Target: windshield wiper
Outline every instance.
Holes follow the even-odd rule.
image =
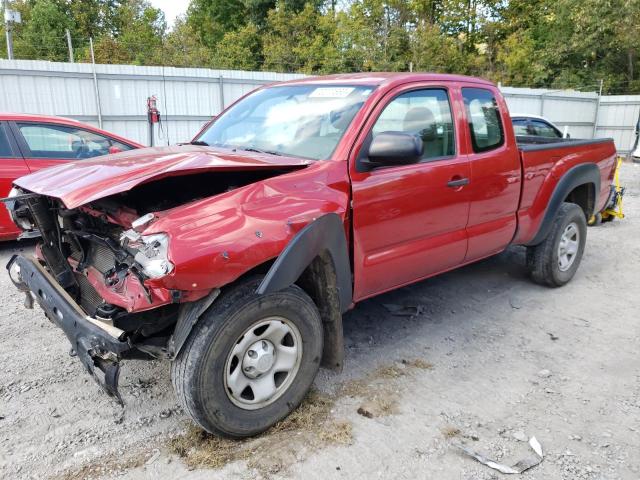
[[[272,151],[259,149],[252,147],[235,147],[240,150],[259,153],[264,154],[274,155],[278,156],[282,156],[282,154],[276,151]]]
[[[206,142],[199,140],[195,140],[188,143],[191,145],[202,146],[208,146],[210,145]]]

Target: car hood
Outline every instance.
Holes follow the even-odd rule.
[[[181,145],[169,147],[147,148],[86,160],[75,161],[47,169],[19,178],[14,184],[28,191],[60,199],[67,208],[74,208],[92,201],[129,190],[141,184],[167,177],[194,174],[201,172],[237,170],[286,169],[302,168],[311,163],[311,160],[228,149],[190,145]]]

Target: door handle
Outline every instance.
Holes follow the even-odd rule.
[[[464,186],[470,183],[468,178],[458,178],[454,177],[454,179],[450,180],[447,184],[448,187],[455,188]]]

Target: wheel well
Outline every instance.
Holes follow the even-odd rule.
[[[311,298],[318,308],[323,324],[324,347],[323,351],[322,366],[333,369],[341,369],[344,361],[344,349],[342,325],[342,316],[340,308],[340,299],[336,271],[331,254],[326,250],[315,257],[302,273],[296,282]]]
[[[336,270],[332,257],[327,249],[318,254],[304,270],[295,282],[298,287],[305,291],[313,301],[318,309],[323,323],[323,351],[322,366],[331,369],[341,369],[344,361],[344,349],[340,300]],[[272,259],[253,268],[234,281],[229,285],[234,285],[248,278],[258,275],[265,275],[274,263],[276,259]]]
[[[593,183],[585,183],[574,188],[566,197],[564,201],[576,204],[581,207],[587,220],[593,215],[595,207],[595,187]]]

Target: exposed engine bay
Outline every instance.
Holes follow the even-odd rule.
[[[163,233],[144,235],[143,231],[162,212],[178,206],[235,189],[282,173],[270,169],[259,171],[212,172],[170,177],[143,184],[129,191],[110,196],[73,209],[68,209],[57,199],[16,189],[12,193],[7,205],[14,221],[24,230],[27,237],[40,236],[41,240],[36,247],[37,256],[60,285],[88,315],[127,331],[144,337],[160,334],[170,335],[171,331],[163,332],[175,323],[179,304],[196,298],[189,298],[189,292],[163,289],[153,285],[153,280],[169,275],[175,269],[168,256],[168,236]]]

